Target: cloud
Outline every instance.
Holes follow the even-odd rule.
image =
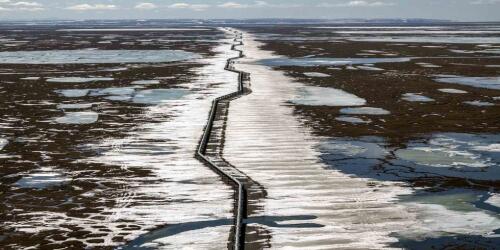
[[[271,4],[265,1],[256,1],[250,4],[243,4],[235,2],[227,2],[219,5],[216,7],[222,8],[233,9],[254,8],[290,8],[303,7],[303,5],[301,4]]]
[[[246,8],[250,7],[250,6],[246,4],[242,4],[234,2],[228,2],[218,5],[218,7],[223,8],[235,9],[240,8]]]
[[[477,0],[470,2],[470,4],[477,5],[489,5],[496,4],[500,3],[500,0]]]
[[[0,11],[39,11],[44,10],[42,3],[34,2],[20,1],[14,2],[10,0],[0,0]]]
[[[158,7],[155,4],[146,2],[142,2],[144,3],[139,3],[133,8],[137,9],[148,10],[155,9]]]
[[[197,4],[179,3],[175,3],[171,5],[170,4],[169,8],[178,9],[188,9],[196,11],[202,11],[210,7],[210,5],[204,4]]]
[[[65,9],[82,11],[95,10],[113,10],[117,8],[116,5],[108,4],[93,4],[95,5],[87,4],[78,4],[80,5],[76,5],[68,7]]]
[[[394,3],[379,1],[374,1],[356,0],[352,0],[352,1],[341,3],[331,4],[333,3],[323,3],[318,5],[317,7],[375,7],[388,6],[392,6],[396,5]]]

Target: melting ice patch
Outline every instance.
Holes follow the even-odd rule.
[[[421,62],[419,63],[415,63],[418,65],[425,68],[439,68],[443,66],[441,66],[430,63]]]
[[[177,100],[182,98],[190,93],[189,90],[183,89],[153,89],[147,90],[138,91],[131,101],[142,104],[158,104],[169,101],[173,100]]]
[[[464,103],[469,105],[483,107],[495,106],[495,104],[493,103],[481,101],[476,100],[474,101],[465,101]]]
[[[57,105],[57,108],[60,109],[86,109],[91,108],[93,104],[91,103],[82,103],[80,104],[61,104]]]
[[[338,89],[333,88],[315,87],[302,87],[298,89],[298,95],[295,99],[291,100],[291,102],[298,105],[321,106],[361,106],[366,104],[366,100],[357,96]]]
[[[54,119],[57,123],[66,124],[90,124],[95,123],[98,119],[98,113],[92,112],[88,111],[90,112],[67,112],[66,111],[65,116]]]
[[[110,87],[112,88],[107,88],[98,90],[96,91],[92,91],[91,94],[93,96],[112,95],[117,95],[121,96],[126,95],[132,95],[135,91],[135,89],[134,88],[126,87]]]
[[[457,89],[449,88],[444,88],[442,89],[437,89],[441,92],[445,93],[460,94],[465,94],[469,92],[461,90]]]
[[[407,148],[396,150],[395,155],[400,159],[396,164],[412,166],[420,171],[448,176],[476,179],[498,180],[500,177],[500,168],[498,168],[500,161],[500,152],[495,150],[500,139],[500,135],[491,134],[487,135],[461,134],[455,133],[436,134],[427,142],[410,142],[407,146]]]
[[[308,66],[312,66],[345,65],[371,64],[380,63],[388,63],[407,62],[411,60],[411,58],[273,58],[271,59],[266,59],[258,61],[258,63],[263,65],[270,66],[302,66],[306,67]]]
[[[374,37],[351,37],[347,40],[353,41],[376,42],[385,42],[408,43],[438,43],[443,44],[447,43],[466,44],[496,43],[500,43],[500,37],[471,37],[449,36],[442,36],[444,37],[436,36],[400,36],[396,37],[384,36]]]
[[[66,177],[61,173],[50,168],[41,168],[41,169],[22,178],[14,184],[22,188],[26,188],[43,189],[55,186],[58,186],[70,180],[70,179]]]
[[[390,112],[386,110],[381,108],[367,107],[360,107],[356,108],[344,108],[340,110],[340,113],[344,114],[355,115],[388,115],[391,113]]]
[[[360,66],[357,66],[358,69],[370,71],[384,71],[384,69],[372,66],[369,66],[364,65]]]
[[[87,95],[91,90],[92,89],[66,89],[64,90],[56,90],[56,93],[58,93],[66,97],[83,97]]]
[[[420,192],[415,195],[401,197],[401,202],[413,209],[419,211],[420,223],[409,226],[407,230],[397,232],[399,236],[408,239],[422,240],[424,238],[437,238],[445,236],[462,235],[474,235],[493,236],[500,227],[500,219],[497,213],[499,207],[488,205],[482,198],[490,196],[487,192],[464,189],[454,189],[450,190],[437,192]]]
[[[212,29],[202,28],[84,28],[80,29],[61,29],[56,31],[65,32],[137,32],[158,31],[209,31]]]
[[[477,161],[479,156],[471,152],[458,150],[454,150],[453,148],[443,147],[435,147],[423,146],[421,147],[412,147],[407,149],[403,149],[396,151],[396,155],[401,159],[407,160],[418,164],[431,166],[436,167],[458,167],[462,166],[475,167],[484,167],[489,166],[484,162]]]
[[[406,101],[413,102],[431,102],[436,101],[433,99],[419,94],[411,93],[406,93],[405,95],[404,93],[402,99]]]
[[[49,51],[24,51],[0,52],[0,63],[5,64],[90,64],[94,63],[99,64],[138,63],[155,63],[179,61],[200,58],[201,56],[195,53],[177,50],[51,50]]]
[[[333,168],[338,169],[348,174],[353,174],[363,177],[367,177],[379,180],[399,180],[412,179],[418,177],[443,176],[482,180],[500,180],[500,144],[500,135],[490,134],[479,134],[443,133],[434,135],[426,140],[417,140],[408,142],[406,146],[399,148],[390,148],[385,141],[379,138],[334,138],[320,145],[321,158]]]
[[[97,77],[60,77],[58,78],[50,78],[46,80],[47,82],[52,83],[84,83],[100,81],[113,81],[114,79],[115,78]]]
[[[478,146],[474,146],[472,149],[476,151],[491,152],[495,152],[500,153],[500,143],[493,143],[493,144]]]
[[[327,74],[318,72],[307,72],[303,73],[305,76],[310,77],[328,77],[331,75]]]
[[[491,89],[500,90],[500,77],[460,77],[456,76],[458,77],[442,77],[434,79],[438,82],[445,83],[447,83],[465,85],[474,87]]]
[[[158,80],[136,80],[138,81],[134,81],[130,84],[143,85],[147,85],[158,84],[161,82]]]
[[[23,77],[25,78],[21,78],[20,80],[35,81],[41,79],[41,77]]]
[[[351,116],[340,116],[334,119],[338,121],[345,122],[355,124],[366,124],[371,123],[371,120],[365,120],[357,117]]]
[[[2,149],[8,144],[8,140],[3,138],[0,138],[0,150],[4,150]]]

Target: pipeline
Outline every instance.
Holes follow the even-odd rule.
[[[237,91],[231,93],[223,96],[218,97],[213,100],[207,123],[202,137],[196,153],[197,157],[205,163],[220,176],[229,180],[237,188],[236,203],[236,209],[235,209],[233,249],[238,250],[244,249],[245,241],[245,225],[244,220],[247,215],[247,190],[244,183],[240,179],[242,176],[240,172],[235,169],[228,171],[228,167],[219,166],[225,160],[215,161],[206,154],[208,146],[210,141],[210,137],[213,132],[214,124],[218,108],[220,102],[232,100],[245,94],[245,90],[244,83],[249,77],[248,73],[240,71],[234,69],[233,65],[234,61],[243,57],[243,51],[235,48],[236,46],[243,45],[242,38],[242,34],[235,31],[235,37],[234,42],[240,40],[239,44],[233,44],[231,50],[240,52],[237,57],[229,58],[225,66],[225,70],[233,72],[238,74],[238,87]]]

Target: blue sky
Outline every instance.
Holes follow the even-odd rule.
[[[93,19],[176,18],[327,18],[331,19],[340,18],[423,18],[446,19],[461,21],[500,21],[500,0],[265,0],[259,1],[249,0],[113,0],[0,0],[0,19],[38,19],[42,18],[75,19]]]

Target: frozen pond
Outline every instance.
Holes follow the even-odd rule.
[[[299,94],[295,99],[291,100],[291,102],[298,105],[321,106],[361,106],[366,104],[366,100],[346,92],[342,90],[332,88],[316,87],[301,87],[298,92]]]
[[[462,77],[459,76],[455,77],[441,77],[436,79],[437,82],[448,83],[464,85],[481,88],[500,90],[500,77]]]
[[[48,51],[24,51],[0,52],[0,64],[90,64],[94,63],[99,64],[136,63],[155,63],[179,61],[198,58],[201,56],[195,53],[177,50],[52,50]]]
[[[92,112],[67,112],[66,111],[65,116],[54,119],[57,123],[66,124],[89,124],[97,122],[98,118],[98,113]]]
[[[411,58],[273,58],[269,59],[264,59],[257,62],[267,66],[300,66],[304,67],[313,66],[344,65],[370,64],[383,63],[390,63],[407,62],[411,60]]]

